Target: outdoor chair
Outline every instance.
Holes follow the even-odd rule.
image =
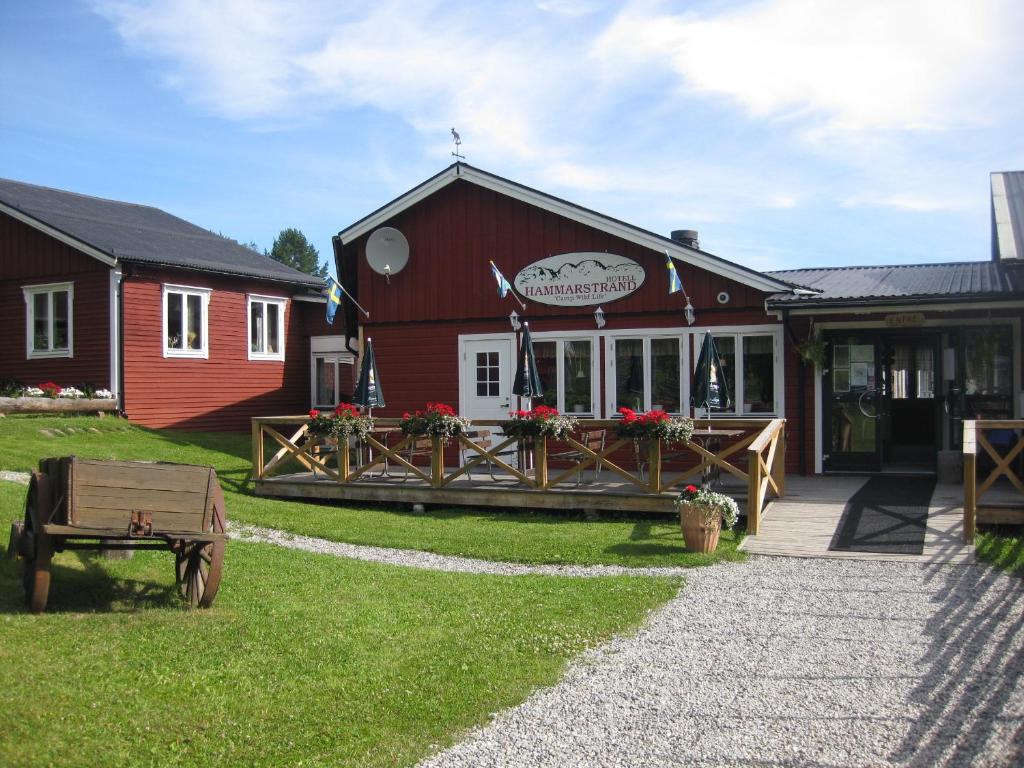
[[[578,441],[588,449],[599,454],[604,451],[606,441],[607,429],[586,430],[582,432]],[[590,456],[579,450],[574,449],[550,454],[549,459],[570,461],[582,463]],[[599,479],[602,469],[602,463],[599,458],[595,463],[595,471],[594,480]],[[582,478],[583,468],[578,468],[576,487],[582,484]]]
[[[504,439],[503,434],[494,439],[490,430],[476,430],[465,434],[467,438],[485,450],[490,451],[496,443]],[[462,447],[460,451],[460,458],[463,465],[480,454]],[[515,457],[520,452],[515,448],[510,447],[493,455],[500,457]],[[494,464],[490,460],[484,459],[491,481],[499,480],[494,474]],[[466,473],[468,479],[472,480],[471,471]]]
[[[431,459],[433,452],[433,439],[429,436],[419,436],[411,438],[409,445],[403,451],[405,459],[411,464],[415,464],[415,459],[420,458],[424,458]],[[405,482],[409,479],[409,470],[406,466],[402,481]]]

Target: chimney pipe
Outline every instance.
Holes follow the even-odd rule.
[[[672,240],[690,248],[699,249],[698,231],[690,229],[673,230],[670,236]]]

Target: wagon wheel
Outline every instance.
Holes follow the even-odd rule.
[[[218,590],[222,572],[225,543],[223,539],[211,542],[183,540],[178,541],[175,547],[176,569],[176,578],[181,596],[186,600],[190,607],[208,607],[212,604]],[[213,489],[214,510],[208,532],[225,533],[225,506],[223,493],[219,485],[215,483]]]
[[[47,520],[51,511],[51,495],[48,475],[33,471],[26,501],[22,550],[25,557],[23,566],[22,581],[25,603],[33,613],[42,613],[46,606],[50,583],[50,571],[53,548],[51,537],[42,530],[43,520]]]

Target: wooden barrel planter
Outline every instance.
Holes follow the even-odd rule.
[[[693,504],[681,504],[679,508],[682,533],[686,549],[693,552],[704,553],[710,553],[716,550],[719,542],[722,520],[720,515],[716,514],[709,525],[705,523],[705,517],[703,509]]]

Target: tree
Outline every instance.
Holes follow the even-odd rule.
[[[319,277],[325,277],[328,273],[327,265],[319,262],[318,251],[306,238],[300,230],[293,228],[288,228],[281,231],[268,254],[271,258],[295,269]]]

